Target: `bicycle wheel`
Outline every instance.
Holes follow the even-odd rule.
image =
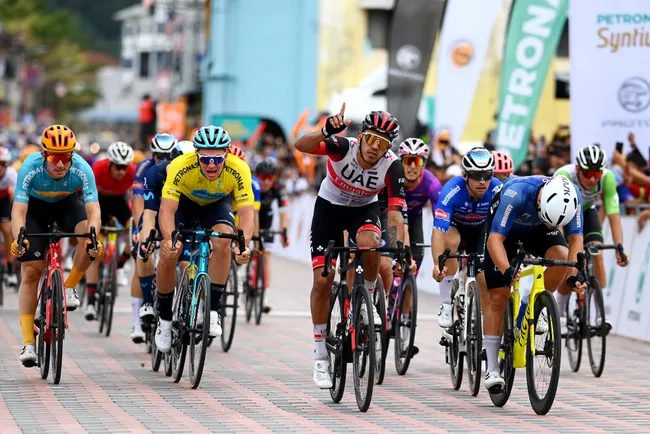
[[[601,377],[604,368],[606,353],[606,341],[609,330],[609,326],[606,321],[606,317],[603,294],[599,282],[595,277],[590,277],[585,303],[585,319],[584,324],[587,334],[587,346],[590,362],[592,372],[595,377]]]
[[[222,295],[221,302],[221,314],[223,331],[221,337],[221,344],[223,352],[228,352],[233,342],[235,331],[238,306],[238,286],[237,265],[235,261],[232,261],[229,277],[226,284],[226,287]]]
[[[376,361],[374,323],[372,312],[372,301],[369,293],[365,286],[359,284],[353,292],[355,297],[354,308],[354,319],[355,329],[352,338],[354,339],[353,348],[353,373],[356,399],[358,407],[361,412],[366,412],[370,405],[372,398]],[[367,318],[365,322],[362,313],[362,309],[365,310]]]
[[[155,341],[155,337],[157,329],[157,320],[151,327],[151,363],[153,372],[158,372],[161,364],[163,354],[159,351],[156,345]]]
[[[255,314],[255,318],[256,326],[260,324],[264,306],[265,286],[265,262],[263,257],[258,259],[257,263],[256,280],[255,297],[254,304]]]
[[[250,322],[252,316],[254,299],[254,291],[252,287],[251,274],[251,267],[255,265],[258,259],[257,257],[253,257],[251,261],[247,264],[246,277],[244,284],[245,299],[245,303],[246,321]]]
[[[529,333],[529,339],[535,339],[535,354],[532,353],[530,342],[526,345],[526,372],[528,393],[531,405],[536,414],[541,415],[547,414],[553,404],[559,380],[561,365],[561,334],[560,317],[554,296],[546,290],[536,296],[534,308],[534,323],[536,328],[543,311],[546,311],[546,320],[548,330],[542,333]],[[537,378],[549,378],[548,384],[538,384]],[[550,373],[543,372],[550,368]]]
[[[105,336],[109,338],[112,327],[115,300],[117,296],[118,285],[117,284],[117,255],[113,255],[110,267],[108,285],[104,300],[105,300],[104,309],[106,312],[106,331]]]
[[[347,323],[344,310],[347,287],[335,284],[334,283],[330,297],[330,314],[328,318],[326,333],[326,345],[330,361],[330,368],[333,386],[330,390],[330,394],[333,402],[339,403],[343,396],[345,387],[347,370],[347,364],[344,354],[344,350],[346,339],[346,327]]]
[[[565,315],[567,322],[567,332],[565,340],[565,344],[570,365],[572,371],[577,372],[580,368],[583,344],[583,336],[585,316],[584,315],[585,310],[582,305],[585,302],[581,300],[580,295],[572,293],[566,306]]]
[[[45,275],[48,270],[43,270],[43,275],[41,278],[39,287],[40,301],[39,299],[40,307],[40,326],[37,338],[37,350],[38,362],[42,379],[46,379],[49,373],[51,342],[52,342],[51,338],[46,342],[45,335],[48,328],[46,324],[47,320],[46,315],[47,309],[46,296],[47,298],[48,288],[44,285],[46,285]]]
[[[452,326],[447,330],[450,334],[451,340],[447,349],[448,355],[448,362],[450,369],[450,373],[453,389],[458,391],[462,383],[463,370],[464,364],[464,359],[461,348],[461,338],[463,334],[464,320],[462,314],[463,308],[459,297],[454,297],[452,301]]]
[[[395,315],[394,348],[395,356],[395,364],[396,370],[399,375],[405,375],[408,369],[413,353],[415,335],[417,323],[417,286],[413,276],[409,275],[407,278],[403,279],[401,296],[399,298],[399,308]],[[410,315],[404,317],[404,305],[407,294],[411,295],[411,310]]]
[[[480,292],[476,281],[472,281],[468,286],[465,313],[467,319],[466,324],[466,351],[468,380],[469,386],[472,396],[477,396],[479,392],[482,370],[482,320],[480,300]]]
[[[514,358],[513,354],[514,338],[514,312],[513,299],[511,295],[508,301],[504,315],[504,323],[502,341],[499,353],[499,369],[501,374],[505,381],[505,385],[498,391],[489,393],[491,400],[495,406],[500,407],[504,406],[507,402],[513,388],[516,370],[513,365]]]
[[[386,353],[386,347],[388,344],[388,336],[386,322],[386,302],[385,291],[381,277],[378,277],[377,281],[377,285],[373,293],[373,302],[382,321],[380,324],[375,324],[375,343],[376,361],[375,384],[382,384],[384,379],[385,371]]]
[[[80,307],[83,307],[85,303],[87,292],[87,286],[85,274],[84,275],[80,281],[78,287],[78,292],[80,300]]]
[[[206,350],[208,345],[210,322],[210,298],[211,294],[210,289],[211,288],[210,281],[207,275],[201,273],[195,283],[195,292],[194,296],[197,301],[195,309],[192,313],[194,329],[190,331],[190,340],[189,344],[190,362],[189,369],[190,381],[192,388],[196,389],[199,385],[204,367]],[[197,321],[200,304],[198,300],[203,299],[203,325],[200,330],[197,326]]]
[[[174,311],[172,333],[173,338],[171,350],[172,358],[172,375],[174,383],[178,383],[182,377],[187,351],[187,344],[190,304],[191,297],[188,273],[187,267],[184,271],[177,287],[174,302]]]
[[[52,321],[50,334],[52,342],[51,351],[51,356],[53,380],[53,384],[59,384],[61,378],[62,370],[63,343],[65,335],[65,319],[64,304],[65,302],[63,288],[63,281],[60,270],[54,270],[51,277],[51,281],[52,303],[51,302],[52,312],[51,317]]]
[[[163,354],[164,368],[164,372],[166,377],[171,377],[173,372],[172,356],[171,351],[170,352]]]

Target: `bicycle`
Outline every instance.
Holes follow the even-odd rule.
[[[97,290],[96,302],[98,307],[97,312],[99,320],[99,333],[109,337],[112,327],[115,301],[118,292],[117,277],[118,260],[117,247],[118,235],[126,230],[118,221],[115,217],[111,217],[109,226],[102,225],[101,230],[106,239],[105,252],[100,268]]]
[[[90,238],[91,243],[86,250],[97,249],[97,239],[94,227],[90,227],[90,233],[66,233],[61,231],[55,223],[51,223],[48,228],[50,232],[28,234],[25,227],[20,228],[17,244],[22,247],[28,238],[47,238],[48,246],[45,257],[46,266],[43,270],[38,285],[39,291],[37,301],[40,305],[39,327],[34,326],[37,337],[37,361],[42,379],[47,379],[49,373],[50,357],[54,384],[59,384],[62,373],[63,342],[65,337],[65,330],[68,326],[65,288],[63,284],[63,270],[60,264],[60,259],[62,252],[60,243],[61,239],[70,237],[81,238]],[[96,259],[91,256],[91,260]]]
[[[375,325],[372,312],[372,300],[364,282],[362,254],[369,252],[384,252],[403,253],[403,243],[398,242],[398,248],[382,247],[369,248],[347,247],[334,247],[334,241],[330,241],[324,253],[324,269],[321,275],[328,278],[332,268],[331,259],[338,254],[355,254],[354,260],[348,263],[343,260],[339,269],[341,281],[333,285],[330,301],[330,311],[326,331],[326,345],[330,359],[330,367],[333,383],[330,394],[335,404],[341,401],[344,392],[347,363],[353,363],[353,372],[355,395],[358,407],[361,412],[366,412],[371,404],[377,360],[375,345],[376,335],[383,324]],[[349,292],[345,277],[346,272],[353,268],[355,272],[353,290]],[[366,315],[363,319],[362,309],[365,305]]]
[[[227,282],[221,299],[220,310],[222,321],[221,347],[224,352],[228,352],[233,342],[237,316],[239,295],[238,286],[238,277],[237,273],[238,265],[235,260],[234,251],[231,258],[231,265]],[[212,342],[210,338],[209,343]]]
[[[206,349],[209,337],[211,281],[208,272],[208,259],[210,255],[210,237],[225,238],[238,241],[240,252],[245,251],[245,241],[241,228],[236,235],[216,232],[211,229],[203,230],[185,230],[180,223],[172,235],[172,245],[176,245],[181,236],[191,235],[192,249],[197,242],[199,247],[190,252],[189,264],[183,272],[178,287],[178,294],[174,299],[172,327],[172,338],[171,353],[172,375],[174,382],[179,382],[183,371],[188,345],[190,356],[189,373],[191,386],[194,390],[199,386],[205,362]],[[203,301],[203,326],[197,326],[200,305]]]
[[[482,347],[482,320],[480,298],[480,292],[476,278],[477,264],[483,260],[483,255],[475,253],[465,254],[451,254],[450,248],[445,250],[438,260],[439,270],[443,269],[447,259],[459,259],[459,266],[453,281],[451,290],[452,308],[452,326],[444,331],[440,343],[445,349],[446,361],[449,365],[453,389],[458,390],[462,384],[463,368],[463,354],[466,358],[469,386],[472,396],[477,396],[479,392],[483,356]]]
[[[576,261],[556,260],[541,258],[527,258],[520,241],[517,254],[511,263],[515,271],[523,265],[532,265],[531,269],[523,270],[512,287],[504,315],[504,323],[502,341],[499,351],[499,370],[506,384],[497,391],[490,391],[490,398],[495,406],[500,407],[506,404],[511,393],[517,368],[526,368],[527,389],[531,405],[536,414],[541,415],[547,414],[553,404],[557,390],[561,366],[561,350],[560,315],[553,294],[544,288],[544,267],[565,266],[576,268],[581,273],[584,267],[584,255],[580,252]],[[551,368],[550,381],[544,396],[540,397],[535,384],[534,356],[544,356],[542,364]],[[521,278],[532,275],[534,280],[525,312],[521,313],[519,285]],[[546,317],[547,330],[538,334],[547,336],[543,341],[542,348],[538,348],[536,340],[539,317]]]
[[[580,366],[582,354],[582,342],[586,339],[592,373],[596,377],[600,377],[604,369],[606,350],[606,338],[611,330],[611,325],[606,320],[606,316],[603,293],[598,280],[595,275],[593,261],[593,256],[598,256],[602,250],[616,250],[623,258],[625,255],[622,244],[612,245],[590,244],[585,247],[585,268],[587,279],[587,288],[583,294],[571,295],[566,307],[567,333],[565,337],[565,343],[572,372],[577,372]],[[600,345],[600,352],[596,349]]]

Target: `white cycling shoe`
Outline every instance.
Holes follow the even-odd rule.
[[[438,323],[441,328],[448,328],[452,326],[452,305],[448,303],[443,303],[440,307],[438,314]]]
[[[80,301],[77,292],[76,288],[66,288],[65,293],[66,291],[66,306],[68,311],[73,311],[77,309],[80,305]]]
[[[163,353],[167,353],[170,351],[172,342],[172,322],[159,319],[155,337],[155,343],[158,350]]]
[[[31,344],[26,344],[22,349],[19,358],[20,362],[26,367],[32,367],[36,366],[37,362],[37,357],[36,352],[35,345]]]
[[[330,363],[329,359],[319,359],[315,360],[313,374],[313,381],[319,388],[324,389],[331,389],[333,386],[330,370]]]
[[[377,325],[382,324],[382,321],[374,304],[375,303],[371,303],[372,308],[373,320],[374,325]],[[364,324],[368,324],[368,317],[367,312],[366,305],[364,302],[361,306],[361,317]]]
[[[142,330],[140,326],[134,326],[130,334],[131,341],[137,344],[144,342],[145,338],[145,334],[143,330]]]
[[[497,391],[501,388],[505,386],[505,381],[499,372],[495,370],[485,374],[485,386],[488,391]]]
[[[222,334],[221,318],[218,311],[210,311],[210,325],[209,336],[214,338],[215,337],[220,337]],[[202,310],[199,310],[197,317],[197,326],[202,326],[204,321],[203,314]]]

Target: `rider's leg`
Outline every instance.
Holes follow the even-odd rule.
[[[11,251],[11,245],[13,241],[13,238],[11,230],[11,226],[9,221],[2,221],[0,224],[0,230],[3,234],[5,250],[5,257],[7,269],[7,273],[12,276],[14,286],[17,282],[17,279],[15,277],[15,257],[7,253]]]
[[[220,311],[221,297],[225,289],[229,274],[231,265],[231,240],[223,238],[213,238],[212,243],[213,249],[211,258],[209,260],[209,273],[211,280],[211,323],[213,322],[213,317],[216,319]],[[232,226],[225,224],[216,224],[211,228],[216,232],[232,234],[234,230]],[[213,329],[212,323],[211,330]]]
[[[458,260],[454,259],[448,259],[445,264],[447,271],[445,277],[439,282],[440,300],[441,305],[438,314],[438,323],[440,327],[446,328],[452,325],[452,310],[451,290],[455,274],[458,268]],[[445,249],[450,249],[452,253],[457,253],[461,240],[461,235],[457,227],[451,226],[445,235]]]
[[[155,266],[153,258],[150,258],[146,263],[138,254],[136,261],[136,274],[133,279],[137,279],[137,286],[139,294],[141,297],[144,310],[139,314],[140,318],[144,318],[144,316],[153,316],[153,311],[149,308],[153,306],[153,285],[155,274]]]
[[[19,307],[21,327],[23,336],[24,345],[31,344],[35,344],[34,329],[34,317],[37,305],[38,291],[38,283],[45,264],[43,260],[33,260],[22,263],[22,278],[19,293]]]

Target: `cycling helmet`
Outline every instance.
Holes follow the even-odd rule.
[[[364,119],[362,122],[362,132],[369,130],[373,130],[388,136],[390,140],[394,140],[398,136],[399,130],[399,124],[397,119],[389,113],[384,111],[371,111]]]
[[[120,141],[111,144],[108,148],[107,152],[109,161],[112,163],[119,165],[127,165],[133,162],[134,158],[134,152],[131,146],[124,142]]]
[[[576,189],[571,181],[564,176],[559,175],[549,180],[542,188],[540,202],[538,206],[538,211],[541,218],[545,223],[555,227],[562,227],[569,223],[577,213],[579,208],[579,204]]]
[[[398,155],[400,158],[405,155],[415,155],[423,157],[425,160],[428,159],[429,153],[429,146],[420,139],[416,138],[408,138],[400,144],[398,150]]]
[[[4,162],[8,163],[12,160],[12,156],[10,151],[6,148],[4,147],[0,147],[0,162]]]
[[[584,170],[603,170],[607,164],[607,157],[605,153],[599,146],[594,145],[590,145],[581,149],[578,153],[576,160],[577,164]]]
[[[195,134],[192,141],[195,147],[201,149],[223,149],[228,148],[231,144],[231,139],[227,131],[220,127],[210,126],[206,126],[200,128]]]
[[[194,144],[190,141],[185,140],[177,142],[177,143],[172,150],[171,154],[171,158],[174,159],[180,155],[195,152]]]
[[[244,161],[246,160],[246,157],[243,151],[240,147],[235,145],[231,145],[228,150],[231,154],[239,158]]]
[[[74,133],[69,127],[62,125],[53,125],[46,128],[43,132],[41,138],[41,146],[44,151],[51,153],[69,153],[74,151],[76,143],[76,138]]]
[[[265,159],[258,164],[255,169],[256,175],[260,175],[264,174],[271,175],[276,175],[278,169],[276,163],[271,159]]]
[[[502,151],[494,151],[492,154],[494,158],[495,162],[495,166],[494,173],[500,175],[510,175],[514,170],[514,164],[512,158],[506,153]]]
[[[462,158],[462,167],[465,172],[478,171],[493,171],[495,168],[495,160],[492,154],[483,147],[474,147]]]
[[[168,133],[159,133],[152,139],[150,144],[150,148],[153,153],[168,154],[170,153],[177,143],[177,139],[172,135]]]

